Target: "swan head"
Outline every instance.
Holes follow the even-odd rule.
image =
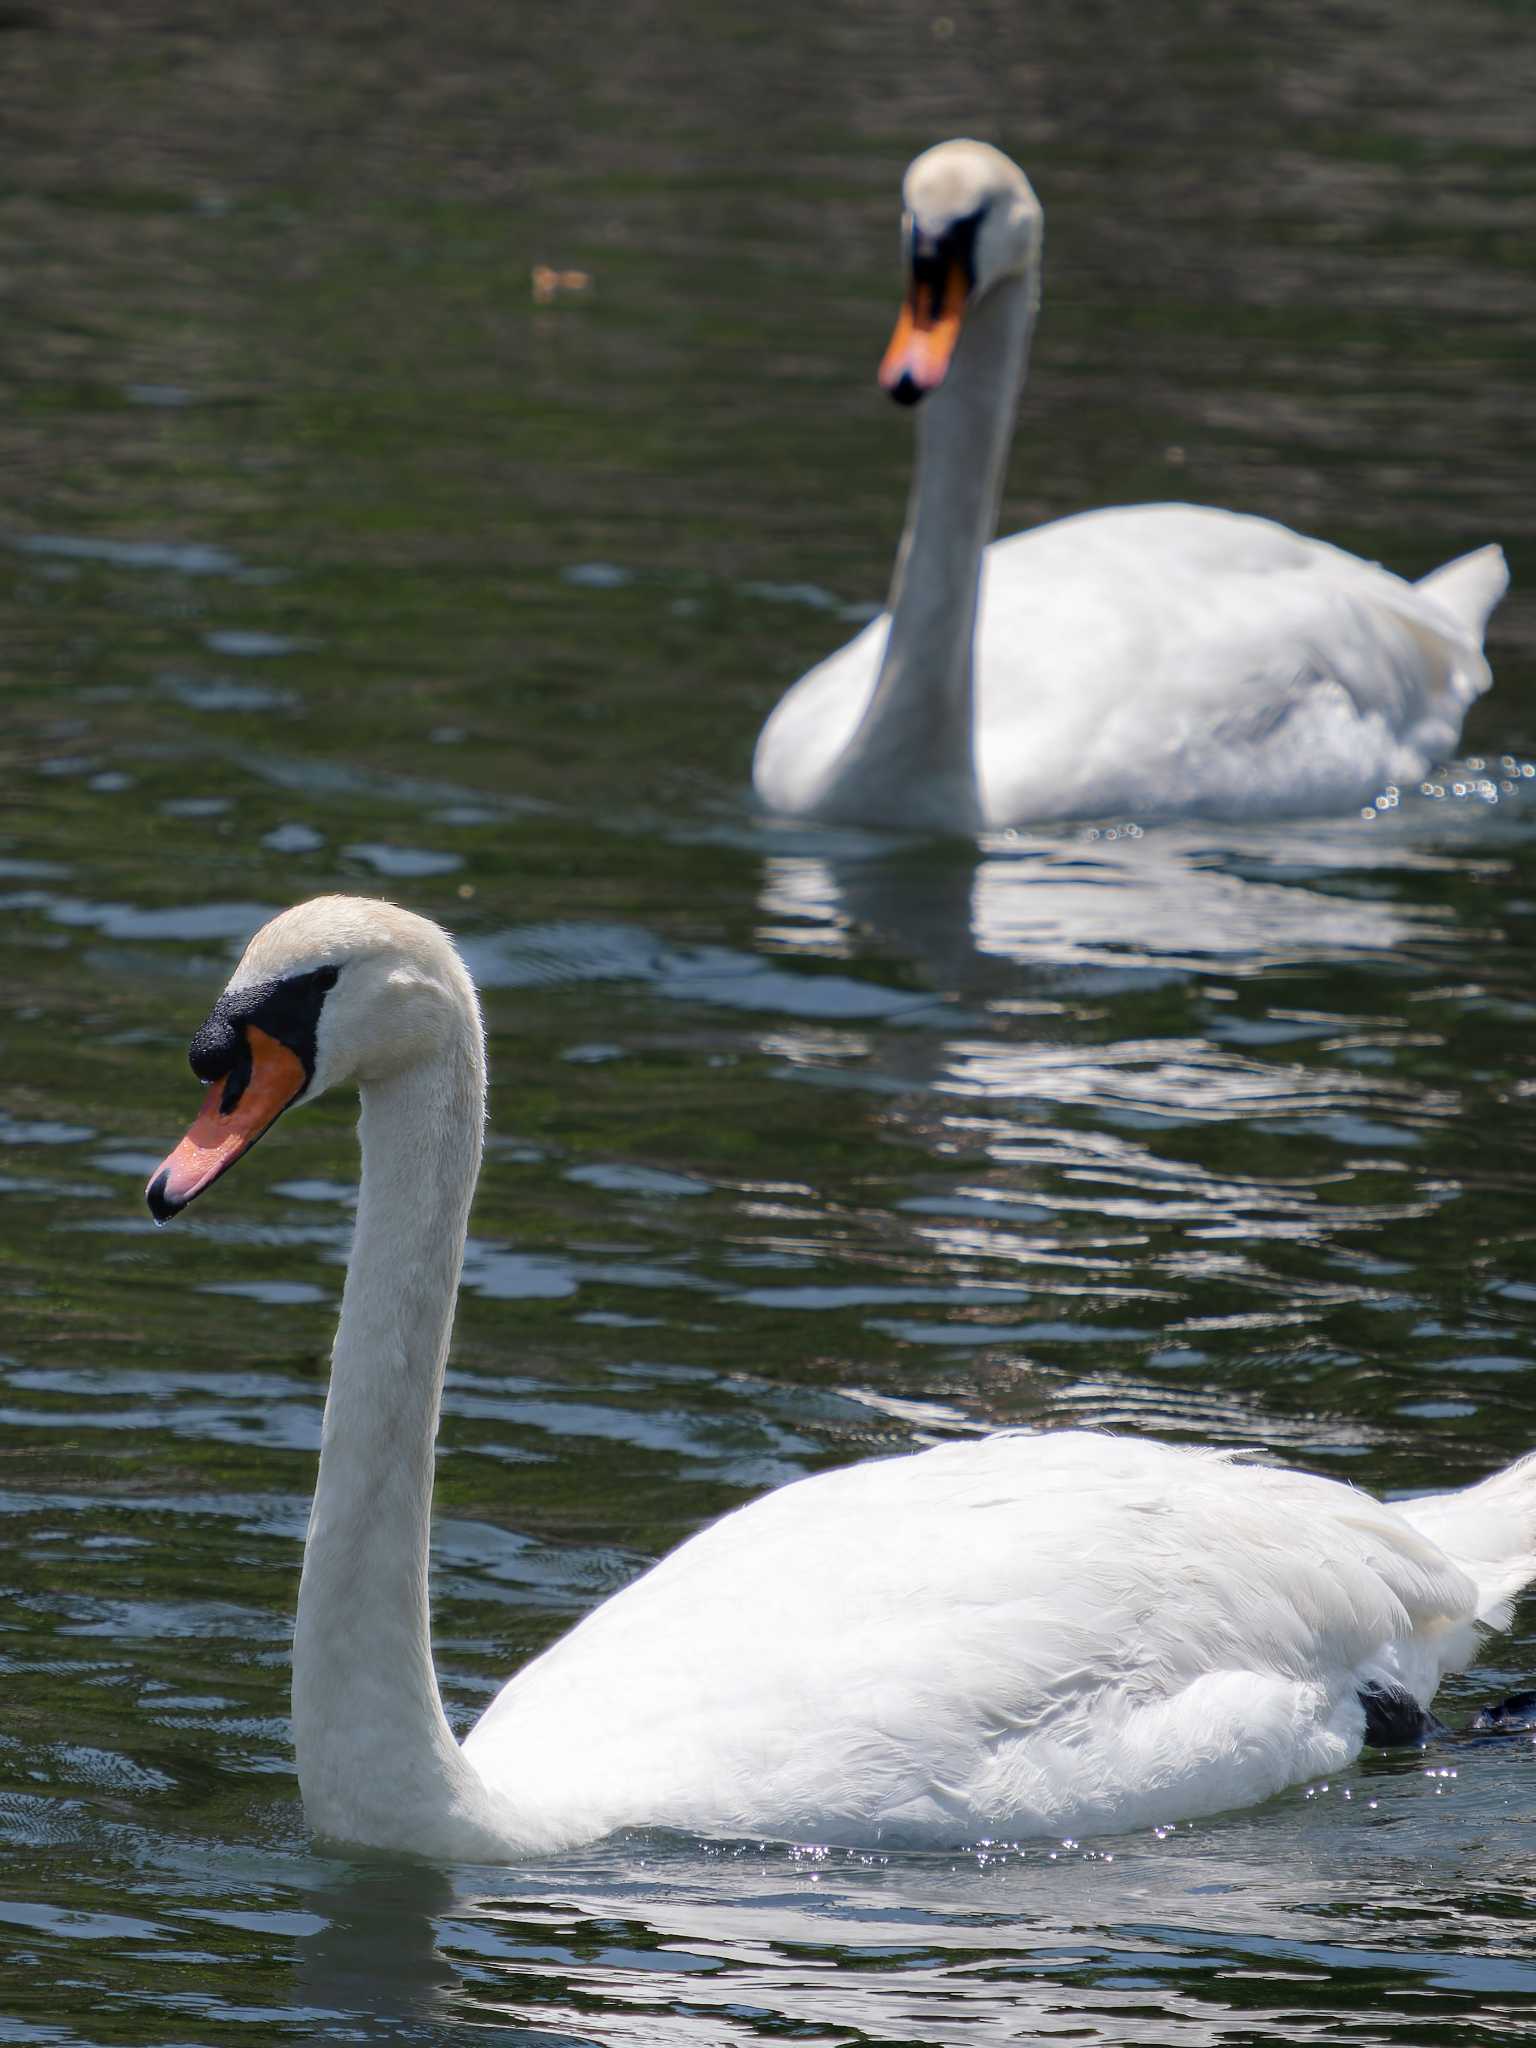
[[[1037,278],[1043,237],[1043,212],[1025,175],[1012,160],[991,145],[963,138],[939,144],[913,160],[903,182],[903,243],[907,274],[906,300],[879,372],[880,383],[899,404],[912,405],[943,381],[968,311],[1005,277]]]
[[[328,895],[286,910],[259,930],[189,1048],[191,1069],[208,1086],[201,1109],[186,1136],[151,1177],[145,1195],[155,1220],[165,1222],[221,1176],[289,1108],[345,1081],[380,1083],[434,1056],[466,1013],[479,1022],[474,986],[448,935],[430,921],[384,901]]]

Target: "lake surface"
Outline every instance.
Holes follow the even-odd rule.
[[[1536,2034],[1536,1747],[1522,1742],[1375,1758],[1247,1813],[1121,1839],[923,1857],[640,1836],[520,1869],[395,1870],[316,1854],[302,1824],[287,1741],[288,1635],[356,1169],[347,1103],[296,1117],[172,1232],[151,1228],[140,1188],[199,1100],[183,1052],[248,933],[274,908],[331,888],[388,894],[453,926],[483,984],[492,1039],[491,1128],[440,1441],[435,1626],[449,1713],[465,1726],[507,1672],[712,1515],[800,1473],[1006,1423],[1084,1423],[1261,1451],[1391,1493],[1472,1480],[1536,1443],[1536,386],[1531,17],[1512,5],[1004,9],[479,7],[79,9],[41,0],[0,10],[5,105],[0,933],[0,1509],[4,1509],[0,2040],[187,2048],[288,2040],[645,2044],[1501,2042]],[[1495,538],[1514,572],[1461,762],[1377,814],[1263,829],[1073,826],[951,847],[759,819],[745,780],[756,728],[783,688],[882,598],[904,501],[911,428],[872,386],[895,303],[897,180],[915,150],[956,131],[997,139],[1031,171],[1048,214],[1046,302],[1003,515],[1006,529],[1105,503],[1180,496],[1270,514],[1411,574]],[[1441,1700],[1450,1718],[1536,1677],[1536,1601]]]

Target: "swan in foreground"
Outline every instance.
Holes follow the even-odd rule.
[[[440,1859],[498,1860],[556,1851],[631,1825],[855,1845],[924,1845],[1122,1829],[1212,1813],[1345,1765],[1367,1740],[1421,1740],[1440,1675],[1463,1664],[1536,1569],[1536,1457],[1465,1490],[1386,1506],[1344,1484],[1199,1451],[1085,1433],[1010,1432],[860,1464],[789,1484],[698,1533],[510,1679],[460,1745],[444,1717],[429,1638],[428,1561],[435,1429],[484,1120],[484,1042],[473,983],[449,939],[433,923],[382,902],[326,896],[283,913],[259,932],[190,1048],[207,1096],[188,1134],[150,1180],[147,1201],[162,1222],[204,1191],[289,1107],[346,1082],[361,1090],[362,1178],[301,1579],[293,1654],[293,1723],[303,1804],[316,1832],[343,1842]]]
[[[1253,515],[1175,504],[1117,507],[1076,515],[991,544],[1039,297],[1042,212],[1025,175],[997,149],[964,139],[941,144],[915,159],[904,179],[907,298],[879,378],[901,404],[921,401],[916,471],[886,612],[792,687],[766,722],[755,750],[754,785],[763,804],[780,813],[952,832],[1090,815],[1254,817],[1319,813],[1357,805],[1453,753],[1467,707],[1491,682],[1481,643],[1487,619],[1508,583],[1501,550],[1485,545],[1415,583]]]

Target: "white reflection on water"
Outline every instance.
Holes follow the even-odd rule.
[[[847,954],[853,927],[863,926],[906,947],[947,982],[965,953],[1021,965],[1189,970],[1218,963],[1232,974],[1249,974],[1279,964],[1389,953],[1402,946],[1471,938],[1444,907],[1378,892],[1383,875],[1469,866],[1381,834],[1352,837],[1338,829],[1213,839],[1209,830],[1173,826],[1126,835],[993,834],[977,860],[833,859],[812,851],[768,855],[759,899],[761,944],[823,956]]]
[[[96,537],[35,534],[14,539],[10,544],[20,553],[102,563],[112,567],[156,572],[168,570],[183,575],[236,575],[243,567],[237,558],[222,549],[202,544],[178,542],[133,542]]]
[[[1121,1109],[1169,1119],[1250,1119],[1278,1114],[1315,1116],[1365,1103],[1389,1103],[1400,1117],[1414,1121],[1448,1117],[1457,1107],[1454,1095],[1366,1076],[1338,1066],[1310,1067],[1293,1062],[1263,1061],[1211,1046],[1204,1039],[1130,1040],[1098,1048],[955,1039],[946,1047],[943,1072],[934,1084],[941,1092],[1095,1105],[1104,1114]],[[1381,1131],[1373,1129],[1371,1143],[1384,1142]],[[1399,1142],[1412,1142],[1408,1133],[1399,1133]]]
[[[1536,1994],[1536,1968],[1521,1944],[1520,1895],[1536,1864],[1502,1813],[1512,1754],[1458,1752],[1457,1766],[1381,1763],[1285,1796],[1253,1815],[1096,1844],[1017,1849],[1000,1843],[946,1857],[857,1856],[823,1848],[628,1837],[529,1871],[402,1872],[314,1863],[303,1901],[313,1929],[297,1943],[296,1990],[305,2007],[336,2020],[431,2023],[434,2041],[468,2039],[488,2023],[617,2048],[662,2042],[718,2048],[802,2031],[817,2038],[936,2044],[1065,2039],[1157,2045],[1338,2039],[1338,2022],[1365,2002],[1374,2021],[1441,2025],[1468,2011],[1512,2039]],[[1499,1841],[1498,1878],[1485,1876],[1491,1835]],[[1464,1866],[1484,1879],[1464,1889]]]

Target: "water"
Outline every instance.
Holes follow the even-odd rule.
[[[457,929],[486,989],[495,1086],[438,1469],[437,1654],[461,1726],[517,1664],[710,1515],[799,1473],[1000,1423],[1077,1421],[1263,1449],[1389,1492],[1474,1478],[1536,1441],[1536,1239],[1531,1236],[1536,785],[1528,27],[1515,10],[1308,8],[1263,15],[682,10],[615,23],[609,10],[377,10],[364,30],[272,4],[223,22],[11,8],[0,28],[15,160],[0,225],[13,294],[5,375],[8,556],[0,1201],[9,1287],[0,1352],[0,1501],[8,1534],[0,1766],[0,2040],[188,2048],[284,2039],[590,2042],[1434,2042],[1515,2038],[1535,2025],[1536,1750],[1517,1743],[1365,1760],[1338,1781],[1163,1835],[919,1858],[639,1836],[526,1869],[406,1871],[315,1854],[296,1802],[286,1729],[288,1628],[352,1201],[351,1110],[338,1101],[293,1119],[171,1233],[151,1230],[139,1188],[197,1102],[182,1052],[244,937],[274,907],[326,888],[387,891]],[[894,181],[918,146],[964,130],[997,136],[1034,174],[1049,216],[1047,295],[1004,524],[1169,494],[1267,512],[1412,573],[1496,537],[1515,572],[1461,766],[1385,814],[1281,828],[1060,828],[951,849],[756,820],[744,787],[753,734],[781,689],[881,597],[904,497],[910,430],[871,388],[894,299]],[[1451,1716],[1536,1675],[1536,1605],[1441,1702]],[[590,277],[535,303],[534,265]]]

